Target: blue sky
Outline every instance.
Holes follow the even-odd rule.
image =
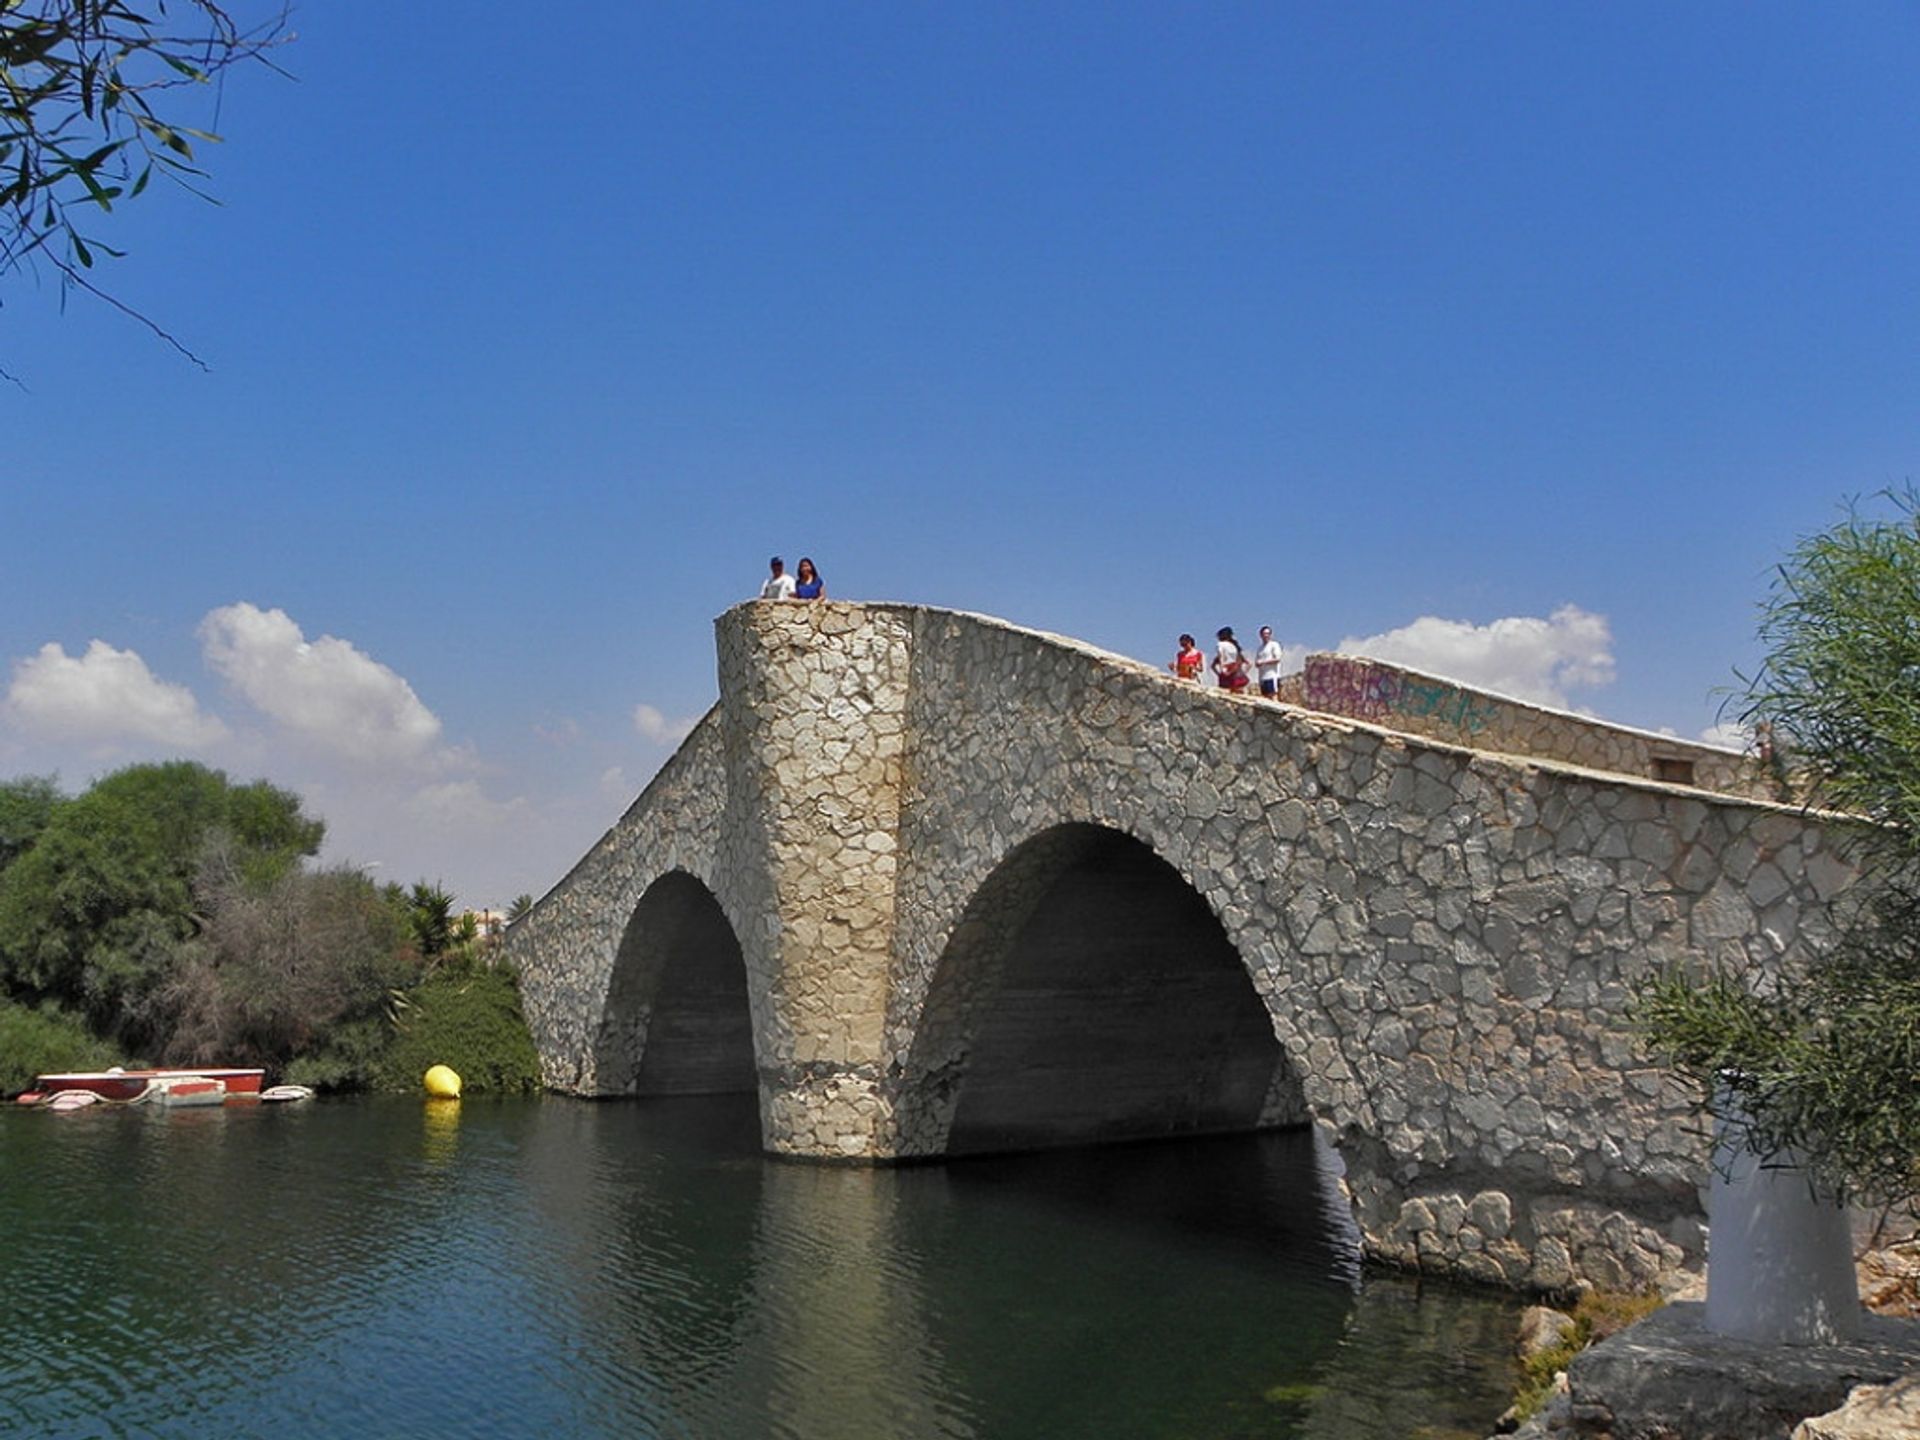
[[[108,282],[207,359],[204,374],[108,308],[19,276],[0,278],[1,393],[0,774],[58,772],[70,787],[122,761],[182,753],[298,788],[332,825],[334,856],[445,880],[472,904],[543,890],[622,809],[716,693],[710,619],[758,585],[768,553],[815,556],[836,596],[919,601],[994,613],[1160,663],[1179,631],[1272,624],[1289,647],[1367,646],[1638,725],[1699,735],[1735,665],[1751,663],[1754,607],[1783,552],[1855,495],[1912,478],[1920,426],[1919,20],[1911,6],[762,5],[399,6],[336,0],[298,10],[284,78],[258,71],[225,86],[207,159],[220,207],[156,189],[91,232],[126,251]]]

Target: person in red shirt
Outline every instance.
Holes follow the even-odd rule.
[[[1182,633],[1179,637],[1179,651],[1168,668],[1183,680],[1198,682],[1204,666],[1204,654],[1197,646],[1194,636]]]

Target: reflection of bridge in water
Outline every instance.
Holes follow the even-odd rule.
[[[1340,1202],[1305,1130],[978,1159],[964,1165],[889,1168],[766,1164],[743,1152],[741,1096],[672,1103],[545,1107],[518,1141],[516,1165],[539,1237],[537,1294],[569,1311],[555,1327],[577,1336],[606,1385],[644,1393],[661,1435],[823,1437],[1110,1436],[1161,1433],[1366,1437],[1468,1432],[1508,1398],[1514,1306],[1505,1299],[1385,1277],[1355,1285],[1350,1236],[1326,1212]]]
[[[1820,827],[1738,791],[1754,786],[1736,756],[1498,700],[1425,704],[1437,681],[1352,676],[1352,662],[1313,662],[1295,698],[1423,696],[1373,723],[1204,691],[1090,648],[979,617],[893,605],[752,603],[719,619],[721,699],[619,823],[508,936],[550,1084],[587,1095],[757,1092],[765,1148],[794,1156],[867,1162],[1316,1122],[1341,1151],[1364,1241],[1376,1256],[1513,1284],[1629,1283],[1700,1256],[1700,1152],[1687,1099],[1641,1062],[1617,1026],[1630,982],[1656,964],[1709,961],[1760,975],[1808,939],[1847,873]]]

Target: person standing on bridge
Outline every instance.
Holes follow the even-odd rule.
[[[1213,666],[1220,687],[1236,693],[1245,689],[1249,682],[1246,658],[1230,627],[1222,627],[1217,632],[1217,648]]]
[[[770,576],[764,584],[760,593],[760,598],[766,600],[785,600],[793,598],[795,590],[795,582],[792,576],[785,573],[783,557],[775,556],[770,559]]]
[[[811,558],[803,557],[798,563],[796,575],[798,580],[793,589],[793,598],[804,601],[822,599],[826,598],[824,584]]]
[[[1183,633],[1179,637],[1179,648],[1175,658],[1168,667],[1181,679],[1197,683],[1200,679],[1204,663],[1204,656],[1192,635]]]
[[[1271,626],[1262,626],[1259,633],[1262,643],[1255,657],[1255,663],[1261,695],[1269,699],[1277,699],[1280,673],[1283,662],[1283,648],[1274,640]]]

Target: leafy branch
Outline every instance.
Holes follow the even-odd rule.
[[[194,359],[178,339],[104,292],[91,275],[100,259],[124,254],[90,232],[93,223],[112,213],[116,203],[137,198],[158,177],[208,200],[195,143],[218,143],[219,135],[181,122],[176,107],[185,92],[216,86],[231,67],[253,60],[273,67],[270,51],[286,40],[289,10],[284,4],[259,24],[245,29],[215,0],[158,0],[142,11],[121,0],[0,0],[0,275],[20,272],[45,259],[60,277],[63,297],[75,288],[106,300]]]
[[[1775,758],[1790,767],[1804,803],[1862,817],[1840,832],[1859,879],[1834,905],[1834,935],[1795,975],[1758,984],[1720,972],[1700,977],[1670,970],[1640,989],[1634,1014],[1652,1050],[1711,1096],[1721,1086],[1745,1125],[1737,1141],[1763,1157],[1792,1153],[1837,1195],[1902,1205],[1920,1198],[1920,495],[1910,487],[1879,496],[1893,513],[1876,519],[1849,503],[1840,523],[1801,542],[1780,570],[1760,612],[1765,660],[1737,698],[1741,720],[1770,737]]]

